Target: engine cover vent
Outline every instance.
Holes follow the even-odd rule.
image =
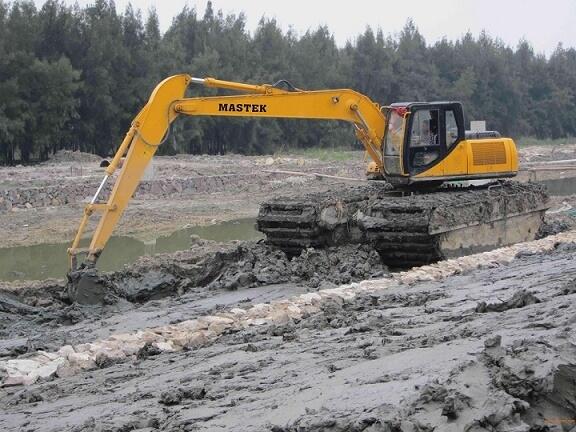
[[[506,164],[506,154],[504,142],[500,141],[492,141],[488,142],[478,142],[472,143],[473,165],[483,165]]]

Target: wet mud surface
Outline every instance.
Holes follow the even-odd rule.
[[[387,273],[387,268],[382,264],[378,253],[367,245],[351,245],[321,249],[309,248],[292,258],[274,247],[260,242],[233,242],[232,246],[197,239],[191,249],[173,254],[163,254],[142,258],[125,270],[111,273],[100,273],[96,270],[80,271],[72,275],[69,287],[72,301],[85,304],[112,303],[121,298],[136,303],[194,291],[235,290],[282,283],[302,284],[311,288],[328,287],[381,276]]]
[[[351,245],[343,248],[309,249],[296,257],[288,257],[282,252],[260,242],[241,242],[221,243],[196,239],[192,249],[171,254],[162,254],[142,258],[122,271],[103,273],[92,270],[81,274],[88,281],[71,293],[66,281],[60,280],[0,284],[0,347],[0,357],[11,357],[37,350],[54,350],[64,345],[107,336],[120,330],[130,331],[145,327],[168,324],[219,310],[226,306],[239,304],[243,307],[292,295],[386,275],[389,271],[380,261],[377,252],[367,246]]]
[[[204,430],[281,431],[569,431],[576,426],[576,355],[574,329],[576,313],[576,247],[564,243],[550,252],[522,252],[509,264],[486,262],[480,269],[433,281],[422,281],[422,275],[374,293],[333,299],[322,303],[320,310],[295,317],[286,315],[273,322],[256,321],[246,328],[226,328],[216,339],[172,353],[159,348],[158,344],[148,343],[120,363],[106,356],[97,357],[93,368],[66,374],[65,369],[28,385],[9,385],[0,367],[0,429],[4,431],[200,431]],[[51,354],[66,346],[84,344],[116,335],[181,323],[201,317],[273,302],[359,280],[387,281],[387,272],[372,249],[357,246],[331,251],[309,250],[294,260],[260,243],[222,244],[197,240],[189,251],[143,258],[121,271],[97,276],[104,289],[94,305],[71,304],[63,280],[0,283],[0,362],[29,360],[40,351]],[[145,232],[209,220],[217,213],[221,219],[255,215],[260,201],[295,188],[329,191],[333,185],[267,175],[260,183],[220,193],[197,195],[190,202],[163,197],[161,201],[134,202],[120,231]],[[22,244],[73,235],[81,205],[69,207],[26,209],[0,215],[0,231],[8,244]],[[159,165],[160,174],[186,176],[193,165],[199,175],[208,175],[215,170],[233,174],[238,157],[228,158],[216,166],[213,159],[167,160]],[[573,195],[553,199],[539,238],[574,228],[576,201]],[[301,166],[299,161],[272,162],[274,167],[362,176],[363,165],[359,159],[346,164],[321,163]],[[239,169],[261,172],[260,159],[240,158]]]
[[[38,381],[33,385],[0,388],[0,426],[6,431],[124,431],[135,430],[194,431],[199,430],[288,431],[556,431],[571,430],[576,413],[576,360],[574,321],[576,314],[575,244],[562,244],[549,252],[520,254],[508,265],[487,265],[480,269],[434,281],[409,282],[376,292],[324,302],[319,311],[294,319],[226,331],[212,343],[174,353],[161,352],[152,345],[143,347],[131,361],[119,363],[101,361],[95,370]],[[103,306],[68,305],[57,297],[62,287],[57,283],[15,288],[13,296],[5,289],[0,300],[1,357],[25,359],[27,351],[39,349],[53,350],[64,345],[90,341],[110,334],[175,322],[229,308],[284,298],[311,290],[308,276],[299,281],[228,291],[224,285],[198,291],[164,294],[158,299],[119,296]],[[249,257],[260,252],[240,252],[237,245],[225,251],[244,257],[242,270],[255,273]],[[186,257],[178,271],[198,263],[195,258]],[[132,278],[148,277],[133,269]]]

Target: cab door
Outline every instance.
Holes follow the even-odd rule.
[[[414,180],[430,178],[437,178],[467,175],[467,151],[464,138],[463,111],[460,103],[456,102],[445,103],[423,104],[413,109],[412,120],[405,145],[406,163]]]
[[[415,106],[411,107],[411,111],[410,120],[405,143],[404,160],[404,164],[411,176],[415,176],[427,170],[438,163],[442,158],[445,152],[445,148],[442,137],[442,130],[441,126],[443,115],[441,107],[421,104],[421,106]]]

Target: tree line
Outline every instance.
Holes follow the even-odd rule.
[[[398,101],[458,100],[463,101],[468,120],[485,119],[490,127],[512,137],[529,136],[548,138],[576,136],[576,49],[559,46],[549,57],[535,53],[528,41],[522,41],[514,48],[484,33],[476,37],[469,33],[456,40],[443,39],[428,45],[412,21],[408,21],[401,32],[394,36],[369,28],[342,47],[338,47],[328,27],[322,26],[298,36],[292,31],[283,31],[274,19],[262,18],[254,32],[247,31],[245,15],[225,15],[209,2],[202,17],[194,8],[185,7],[174,19],[167,31],[162,34],[155,10],[149,11],[145,17],[131,6],[119,13],[113,0],[97,0],[88,7],[68,6],[57,0],[48,0],[38,9],[32,1],[0,1],[0,163],[10,163],[44,160],[59,149],[74,149],[106,156],[114,152],[133,118],[146,101],[155,85],[164,77],[185,72],[198,77],[211,76],[227,80],[261,84],[286,79],[302,89],[353,88],[383,105]],[[160,153],[225,153],[260,154],[300,148],[339,146],[355,142],[350,127],[337,122],[298,120],[201,117],[175,122],[170,138],[160,149]],[[195,87],[189,96],[227,93]]]

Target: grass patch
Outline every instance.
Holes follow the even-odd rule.
[[[521,137],[515,140],[516,144],[520,147],[539,146],[560,146],[568,144],[576,144],[576,137],[571,137],[552,139],[544,139],[533,137]]]

